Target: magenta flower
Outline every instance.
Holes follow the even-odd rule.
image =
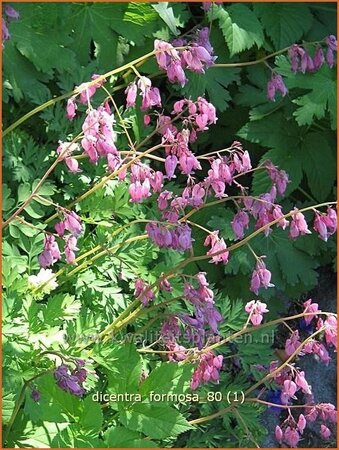
[[[256,294],[257,296],[260,288],[263,287],[266,289],[270,287],[274,287],[274,284],[270,283],[271,279],[271,272],[267,269],[265,264],[262,260],[258,260],[256,265],[256,269],[254,270],[252,274],[250,290]]]
[[[323,439],[325,440],[329,439],[330,435],[331,437],[331,432],[329,428],[323,424],[321,424],[320,434]]]
[[[228,262],[229,252],[223,238],[220,239],[218,235],[220,230],[216,230],[206,237],[204,242],[204,246],[211,246],[211,249],[207,253],[207,255],[212,255],[212,258],[210,262],[217,264],[217,263],[222,262],[225,264]]]
[[[66,244],[64,249],[67,263],[72,264],[73,264],[76,257],[74,253],[80,249],[76,247],[77,243],[77,238],[71,235],[66,238],[65,239]]]
[[[285,345],[285,351],[287,355],[287,356],[291,356],[297,349],[301,344],[301,343],[299,339],[299,331],[297,330],[291,334],[290,338],[287,339]]]
[[[314,317],[316,317],[318,312],[319,312],[318,304],[316,303],[312,303],[312,299],[309,299],[303,303],[304,308],[304,313],[313,313],[315,314],[305,316],[304,318],[305,322],[307,325],[312,321]]]
[[[302,434],[307,424],[305,417],[303,414],[300,414],[298,419],[297,426],[298,429],[301,434]]]
[[[248,215],[245,211],[242,210],[238,211],[234,217],[232,222],[231,223],[233,231],[235,235],[238,240],[243,238],[244,236],[244,230],[249,228],[248,227],[249,223],[249,217]]]
[[[66,113],[68,119],[71,120],[76,116],[77,104],[76,105],[75,97],[70,97],[67,102]]]
[[[275,436],[277,440],[281,445],[283,437],[283,432],[279,425],[277,425],[275,429]]]
[[[306,380],[304,371],[298,371],[298,372],[295,378],[295,382],[299,389],[300,388],[306,394],[311,395],[312,393],[311,387]]]
[[[16,20],[19,19],[20,15],[14,8],[7,4],[6,3],[4,11],[7,17],[10,19]]]
[[[293,448],[296,448],[299,442],[300,438],[300,436],[297,430],[288,426],[285,431],[284,434],[284,440],[286,444]]]
[[[137,86],[135,82],[132,82],[134,83],[129,84],[125,91],[126,97],[126,106],[127,108],[134,107],[136,103],[137,91]]]
[[[178,162],[178,160],[176,156],[174,155],[170,155],[166,157],[165,162],[165,169],[168,180],[174,177],[175,170],[177,166]]]
[[[151,290],[151,286],[143,281],[142,279],[136,279],[135,282],[135,290],[134,294],[136,298],[140,298],[140,300],[143,305],[144,306],[148,306],[149,302],[153,300],[154,300],[155,296],[154,292]]]
[[[39,256],[39,262],[41,267],[44,268],[48,267],[52,265],[61,258],[61,256],[59,248],[54,236],[52,235],[47,235],[46,233],[44,241],[44,249],[43,253]]]
[[[249,315],[250,313],[250,320],[253,325],[256,326],[260,325],[263,319],[263,314],[269,311],[266,304],[261,302],[257,300],[252,300],[245,305],[245,310]]]
[[[293,239],[294,239],[300,235],[302,235],[311,234],[311,233],[308,228],[307,223],[303,214],[296,208],[294,208],[294,212],[292,214],[292,220],[290,226],[290,231],[289,236]]]

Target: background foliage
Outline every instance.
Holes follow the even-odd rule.
[[[218,63],[243,62],[257,59],[298,42],[314,42],[336,32],[336,6],[330,3],[228,3],[205,14],[200,4],[192,3],[14,3],[21,19],[10,24],[11,37],[3,51],[3,115],[5,128],[36,106],[55,96],[68,92],[95,73],[103,74],[152,50],[154,38],[169,40],[201,24],[211,26],[211,39]],[[218,123],[193,146],[196,154],[224,148],[238,138],[250,152],[254,163],[268,159],[289,173],[288,197],[281,203],[286,208],[307,206],[335,198],[336,98],[335,71],[324,66],[315,74],[292,74],[285,54],[267,61],[285,80],[290,94],[271,103],[266,99],[266,84],[271,76],[270,68],[263,64],[239,68],[211,68],[205,75],[191,74],[183,93],[193,98],[203,94],[217,107]],[[95,335],[125,309],[132,297],[131,281],[136,274],[151,282],[183,257],[172,251],[162,252],[147,241],[135,242],[71,278],[64,276],[58,289],[38,302],[27,293],[27,276],[38,271],[37,257],[42,247],[43,233],[15,220],[4,233],[3,256],[3,278],[6,294],[3,310],[4,356],[4,424],[8,422],[22,382],[35,374],[35,356],[47,346],[75,355],[80,340]],[[89,397],[83,401],[62,392],[48,375],[36,381],[43,398],[38,405],[27,395],[24,406],[13,426],[8,446],[33,447],[150,447],[154,446],[213,447],[252,446],[251,441],[243,430],[243,424],[226,415],[193,431],[185,418],[210,414],[226,406],[222,403],[206,403],[201,405],[137,404],[131,407],[119,403],[103,409]],[[4,138],[3,207],[5,220],[23,202],[55,158],[58,140],[72,139],[81,127],[81,119],[70,122],[65,118],[65,103],[60,101],[32,118]],[[255,253],[267,255],[266,264],[274,275],[276,289],[263,292],[272,317],[284,313],[285,304],[277,296],[296,301],[317,284],[317,268],[333,262],[335,250],[334,241],[325,244],[314,234],[292,241],[278,231],[268,237],[259,236],[252,242]],[[145,394],[160,383],[166,391],[187,390],[191,372],[188,368],[142,358],[133,345],[97,345],[92,352],[93,364],[101,377],[89,380],[93,389],[115,393],[143,389]],[[127,184],[112,181],[80,204],[77,210],[86,221],[86,232],[80,245],[88,250],[98,244],[110,246],[145,231],[140,224],[131,226],[113,242],[112,233],[123,224],[142,217],[156,217],[156,208],[149,202],[139,205],[128,203]],[[225,267],[202,263],[188,266],[189,272],[206,271],[219,296],[218,304],[225,319],[224,331],[239,329],[243,321],[243,302],[252,298],[247,286],[255,262],[248,250],[238,249]],[[40,197],[24,210],[23,218],[42,229],[44,220],[55,212],[48,201],[63,205],[68,203],[103,174],[103,168],[87,164],[85,173],[75,176],[59,165],[40,192]],[[219,230],[229,242],[234,238],[230,225],[233,210],[223,204],[212,211],[205,209],[195,216],[197,222]],[[258,360],[270,362],[273,350],[268,346],[249,347],[239,343],[240,363],[246,372]],[[142,65],[142,73],[155,75],[155,84],[165,93],[166,103],[176,100],[182,92],[179,87],[169,84],[158,70],[154,60]],[[265,432],[258,419],[261,409],[245,404],[241,409],[242,416],[255,439],[260,441]],[[242,373],[224,372],[221,379],[223,389],[244,389],[250,380]],[[125,111],[124,118],[136,141],[145,137],[145,130],[137,113]],[[111,77],[107,88],[114,91],[117,104],[124,104],[123,89],[129,79],[129,74],[121,78]],[[269,187],[269,179],[260,171],[247,180],[254,195]],[[201,251],[203,232],[195,231],[196,252]],[[146,384],[138,385],[142,371],[151,372]],[[118,148],[123,149],[127,141],[120,129]],[[134,326],[142,327],[145,318],[139,318]],[[218,390],[218,386],[208,386],[207,390]],[[180,295],[175,284],[173,295]],[[178,304],[168,307],[176,312]],[[102,101],[99,92],[95,101]]]

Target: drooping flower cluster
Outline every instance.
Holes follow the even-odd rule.
[[[322,422],[320,425],[320,435],[322,439],[327,440],[332,434],[329,427],[337,421],[337,411],[335,410],[335,406],[329,403],[321,403],[319,404],[305,407],[304,414],[299,414],[298,419],[295,419],[291,413],[281,425],[277,425],[275,431],[275,436],[279,444],[285,444],[292,448],[296,448],[307,425],[309,423],[316,421],[317,419]]]
[[[73,211],[69,211],[62,209],[61,211],[64,218],[63,220],[55,224],[55,229],[59,237],[62,237],[65,242],[64,251],[67,263],[71,264],[74,263],[75,257],[75,252],[79,250],[77,247],[77,239],[83,231],[81,223],[81,218]],[[44,249],[39,258],[40,267],[44,268],[51,266],[56,262],[61,259],[61,253],[55,237],[53,234],[45,234]],[[65,235],[65,231],[70,233]]]
[[[81,104],[88,105],[90,104],[90,100],[96,92],[98,88],[102,86],[106,80],[104,79],[99,79],[98,81],[94,81],[101,77],[97,74],[93,74],[91,78],[91,82],[82,83],[80,86],[76,87],[77,93],[71,97],[69,99],[67,103],[66,114],[68,119],[71,120],[76,116],[77,106],[76,100],[78,99]]]
[[[140,298],[141,303],[145,306],[149,306],[148,305],[150,301],[154,300],[155,296],[154,292],[152,291],[151,286],[141,279],[139,278],[137,279],[136,279],[134,284],[135,286],[134,296],[137,298]]]
[[[65,240],[65,246],[64,250],[66,258],[67,263],[72,264],[75,259],[75,251],[79,250],[77,247],[77,239],[83,231],[81,223],[81,219],[74,211],[70,212],[63,211],[64,220],[59,222],[55,224],[55,229],[59,236]],[[71,234],[64,235],[65,231],[67,231]]]
[[[218,334],[218,323],[224,319],[214,305],[214,295],[212,290],[208,287],[209,285],[203,272],[199,272],[195,278],[199,286],[196,288],[190,283],[186,282],[184,286],[184,296],[194,307],[194,313],[190,315],[186,314],[180,316],[181,320],[187,325],[186,334],[189,340],[193,342],[201,349],[205,343],[210,334]]]
[[[286,87],[284,82],[282,76],[277,74],[274,74],[267,84],[267,98],[271,101],[275,101],[275,96],[277,92],[279,92],[283,95],[281,96],[284,97],[287,95],[288,91],[287,87]]]
[[[63,364],[56,368],[54,372],[54,376],[59,387],[63,390],[75,396],[82,397],[86,392],[83,386],[83,384],[87,377],[87,371],[84,366],[85,366],[85,361],[81,360],[76,360],[76,365],[75,369],[71,370],[69,366]]]
[[[163,181],[164,177],[162,172],[153,170],[148,166],[139,162],[131,165],[131,170],[129,192],[131,199],[130,201],[136,203],[140,202],[144,199],[148,198],[151,194],[151,189],[154,192],[161,192],[163,185]]]
[[[136,103],[137,95],[139,89],[142,99],[141,108],[142,111],[146,111],[150,108],[156,106],[161,107],[161,98],[159,89],[157,87],[153,87],[150,79],[142,75],[137,82],[133,82],[127,87],[125,91],[126,96],[126,104],[127,108],[135,107]]]
[[[268,312],[267,305],[263,303],[258,300],[252,300],[245,305],[245,311],[250,315],[249,319],[254,326],[256,326],[260,325],[263,319],[263,314]]]
[[[4,48],[4,42],[10,39],[10,34],[8,28],[8,22],[14,20],[18,20],[20,16],[18,12],[12,7],[8,4],[6,4],[3,12],[4,14],[2,18],[2,48]]]
[[[167,351],[172,352],[167,355],[169,361],[175,362],[182,361],[186,358],[187,354],[187,349],[183,346],[178,343],[177,340],[181,334],[179,323],[179,319],[177,316],[171,315],[164,321],[161,327],[160,332],[161,338],[165,345]]]
[[[262,259],[258,259],[257,261],[256,268],[253,272],[252,274],[250,290],[256,294],[257,296],[260,288],[263,287],[266,289],[270,287],[274,287],[274,284],[270,283],[271,277],[271,272],[267,269],[265,264]]]
[[[335,36],[331,35],[324,39],[326,45],[327,45],[326,55],[324,58],[324,53],[321,46],[317,46],[313,58],[311,56],[304,47],[294,44],[289,50],[289,55],[291,63],[291,69],[294,73],[299,72],[303,73],[310,72],[314,72],[320,69],[324,62],[326,62],[331,69],[334,64],[334,54],[337,50],[337,40]]]
[[[314,229],[316,231],[319,233],[319,237],[326,242],[327,242],[329,236],[333,235],[337,229],[337,216],[336,211],[330,207],[327,209],[327,213],[321,213],[317,211],[315,212]]]
[[[330,68],[334,67],[335,61],[334,54],[337,50],[337,40],[334,34],[326,37],[323,41],[326,46],[326,54],[324,57],[324,52],[321,45],[317,45],[313,57],[309,53],[305,47],[297,44],[292,45],[288,50],[288,54],[291,64],[291,69],[293,73],[300,72],[304,74],[308,72],[311,73],[318,71],[322,66],[325,61]],[[267,86],[267,98],[271,101],[275,101],[275,96],[277,92],[281,93],[283,97],[288,93],[288,90],[281,75],[273,73],[271,80],[268,81]]]
[[[192,246],[191,228],[185,224],[181,224],[172,228],[167,227],[153,222],[146,225],[146,231],[151,240],[158,246],[161,248],[170,248],[174,249],[178,251],[185,251],[189,250]]]
[[[220,376],[219,372],[222,366],[223,360],[223,356],[221,355],[216,356],[211,350],[210,352],[204,353],[199,356],[199,363],[193,374],[191,382],[191,389],[196,390],[201,384],[205,384],[211,381],[218,383]]]
[[[187,80],[185,73],[185,69],[195,72],[204,73],[204,69],[210,66],[214,63],[215,59],[213,55],[213,49],[209,41],[209,29],[206,27],[197,31],[190,41],[183,39],[177,39],[171,44],[167,42],[156,39],[154,45],[155,54],[159,68],[166,71],[169,81],[173,83],[176,82],[180,83],[182,87],[186,84]]]
[[[204,246],[211,246],[210,250],[207,251],[207,255],[213,255],[210,262],[215,263],[223,262],[225,265],[228,261],[229,253],[227,250],[227,246],[223,238],[219,238],[219,230],[213,232],[207,236],[204,242]]]
[[[39,262],[41,267],[44,268],[48,267],[52,265],[56,262],[61,259],[61,254],[57,243],[54,236],[50,234],[46,234],[44,240],[44,249],[42,253],[39,257]]]

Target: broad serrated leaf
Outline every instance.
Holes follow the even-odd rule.
[[[214,19],[218,18],[220,28],[223,34],[231,55],[232,56],[246,49],[251,48],[255,43],[259,48],[263,42],[263,35],[262,28],[256,16],[247,6],[240,4],[235,4],[226,9],[220,8],[217,11],[214,7],[211,17]]]
[[[154,9],[169,28],[174,35],[176,36],[180,33],[179,32],[176,26],[176,21],[174,16],[173,9],[169,4],[168,2],[162,2],[151,6],[154,8]]]
[[[106,443],[109,448],[139,448],[156,447],[155,443],[148,439],[146,440],[141,438],[141,432],[133,431],[127,428],[120,426],[114,427],[108,429],[105,433],[104,439]]]
[[[147,396],[152,391],[158,394],[166,393],[167,394],[176,393],[178,394],[183,393],[188,389],[193,370],[193,366],[185,364],[181,365],[170,363],[162,363],[160,366],[154,369],[140,386],[140,392],[143,396]]]
[[[308,133],[304,139],[302,145],[302,165],[307,177],[310,190],[313,196],[320,202],[325,201],[334,187],[336,176],[336,166],[335,151],[331,149],[325,135],[318,133]]]
[[[160,406],[152,404],[140,404],[136,403],[128,410],[120,410],[120,422],[128,428],[135,431],[143,430],[144,433],[148,436],[155,439],[164,439],[170,436],[174,437],[188,430],[192,429],[192,427],[180,413],[175,409],[168,406]]]
[[[277,51],[296,42],[302,37],[303,33],[307,32],[312,25],[313,18],[308,6],[306,4],[284,3],[258,3],[253,5],[254,11],[264,26],[266,32],[271,38]]]

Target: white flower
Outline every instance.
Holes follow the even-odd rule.
[[[43,291],[46,293],[48,293],[56,288],[57,288],[58,284],[55,279],[56,278],[51,279],[54,275],[51,269],[47,269],[41,268],[38,274],[36,275],[31,275],[28,277],[28,281],[29,287],[33,288],[37,288],[39,287],[48,281],[50,281],[44,286]]]

